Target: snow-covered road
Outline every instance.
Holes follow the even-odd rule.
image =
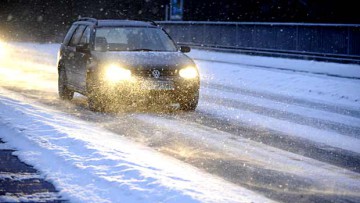
[[[72,102],[60,101],[57,96],[56,54],[59,45],[11,44],[12,52],[0,61],[0,137],[17,150],[20,157],[43,173],[57,188],[64,197],[77,202],[114,202],[122,200],[127,202],[185,202],[197,201],[204,202],[268,202],[272,200],[290,202],[317,202],[329,200],[344,200],[360,202],[360,86],[360,80],[354,79],[360,76],[360,65],[355,65],[249,56],[193,50],[190,56],[196,58],[202,77],[200,104],[195,113],[144,111],[133,109],[116,113],[94,113],[88,110],[85,97],[77,95]]]

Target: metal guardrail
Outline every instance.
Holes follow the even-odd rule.
[[[292,56],[299,56],[312,57],[322,59],[330,59],[360,63],[360,24],[325,24],[303,23],[271,23],[237,22],[212,22],[190,21],[157,21],[171,36],[176,42],[196,47],[203,48],[226,50],[265,54],[276,54]]]

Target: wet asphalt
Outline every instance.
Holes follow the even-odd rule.
[[[53,203],[68,202],[58,194],[58,191],[53,184],[46,180],[40,174],[34,167],[27,164],[21,161],[18,156],[14,155],[15,150],[4,148],[6,149],[0,149],[0,202],[11,202],[15,201],[34,202],[46,202]],[[0,139],[0,144],[6,143]]]

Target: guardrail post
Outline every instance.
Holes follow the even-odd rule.
[[[295,44],[296,42],[295,50],[298,51],[299,49],[299,27],[300,26],[296,25],[296,34],[295,38],[296,36],[295,41],[296,41]]]
[[[350,55],[350,44],[351,46],[350,39],[350,27],[348,27],[347,30],[347,54]]]
[[[203,24],[203,31],[202,35],[203,37],[202,42],[202,46],[204,46],[204,45],[206,41],[207,40],[205,40],[207,35],[206,34],[206,24]]]
[[[255,43],[256,39],[255,41],[256,37],[256,25],[253,25],[252,36],[252,47],[255,47]]]
[[[238,23],[236,23],[235,26],[236,32],[235,30],[236,36],[235,35],[236,39],[235,37],[235,43],[236,43],[235,47],[238,47],[239,45],[238,32]]]

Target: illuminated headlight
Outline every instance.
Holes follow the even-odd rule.
[[[106,69],[105,75],[105,79],[109,82],[114,83],[121,81],[127,80],[131,79],[131,71],[127,69],[121,67],[117,65],[109,65]]]
[[[179,75],[184,78],[187,79],[192,79],[197,77],[198,75],[197,69],[194,67],[190,66],[185,68],[184,68],[179,71]]]

